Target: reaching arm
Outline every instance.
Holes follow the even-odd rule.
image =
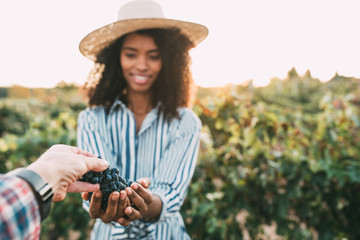
[[[60,201],[65,198],[66,192],[73,191],[77,191],[81,192],[91,189],[98,190],[99,186],[91,184],[78,183],[75,181],[89,170],[101,171],[107,168],[108,164],[89,153],[75,147],[64,145],[54,145],[37,160],[26,168],[22,169],[17,169],[5,175],[0,175],[0,239],[35,239],[39,238],[40,230],[40,222],[45,219],[50,210],[51,204],[47,201],[51,200],[51,190],[54,194],[53,201]],[[33,185],[39,183],[45,185],[50,199],[46,200],[41,198],[43,192]]]

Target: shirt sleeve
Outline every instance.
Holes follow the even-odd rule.
[[[163,206],[159,221],[165,220],[168,215],[173,213],[179,211],[182,205],[195,169],[199,149],[200,137],[200,133],[202,126],[199,118],[190,110],[188,109],[180,115],[180,122],[177,129],[171,137],[163,153],[160,166],[155,171],[155,175],[151,183],[150,188],[153,194],[157,195],[162,199]]]
[[[25,181],[15,176],[0,175],[0,239],[4,240],[7,239],[39,239],[41,227],[41,219],[38,204],[31,188]]]

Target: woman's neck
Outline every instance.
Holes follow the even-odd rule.
[[[128,96],[128,108],[136,115],[145,115],[152,110],[152,101],[151,94],[149,94],[129,92],[127,98]]]

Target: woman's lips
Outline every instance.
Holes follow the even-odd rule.
[[[146,75],[148,76],[140,75],[133,75],[132,77],[135,83],[139,84],[143,84],[149,81],[150,77],[151,76]]]

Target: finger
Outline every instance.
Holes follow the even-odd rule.
[[[127,207],[125,210],[125,214],[132,220],[137,220],[141,218],[141,215],[139,211],[134,208],[130,207]]]
[[[136,181],[141,184],[144,188],[148,188],[150,185],[150,179],[146,177],[142,178],[141,178]]]
[[[153,197],[151,193],[141,185],[137,183],[133,183],[131,186],[132,189],[143,199],[146,204],[150,204],[153,200]]]
[[[116,217],[117,213],[118,202],[119,196],[119,192],[115,192],[117,191],[111,193],[108,200],[108,204],[106,209],[104,217],[102,218],[103,222],[108,223],[112,221]]]
[[[70,150],[76,154],[78,154],[88,157],[96,157],[95,155],[89,152],[74,146],[70,146]]]
[[[69,185],[68,189],[67,187],[67,192],[95,192],[101,189],[99,184],[93,184],[85,182],[77,181]]]
[[[109,165],[108,162],[102,159],[100,159],[96,157],[87,157],[80,155],[79,155],[86,165],[87,167],[87,171],[91,170],[99,172],[104,171],[108,166]]]
[[[123,190],[121,190],[119,194],[120,194],[118,204],[117,214],[116,219],[120,219],[118,218],[124,217],[125,214],[124,211],[127,206],[130,206],[130,201],[128,197],[127,196],[126,192]]]
[[[118,218],[118,222],[121,226],[126,227],[129,225],[132,220],[128,218],[129,219],[127,219],[123,217],[119,219]]]
[[[101,191],[96,191],[92,196],[90,204],[89,213],[90,217],[94,219],[100,217],[102,211],[101,207],[102,195]]]
[[[89,199],[89,193],[87,192],[83,192],[81,195],[82,199],[86,201],[90,200]]]
[[[125,190],[130,200],[137,208],[140,212],[146,212],[147,210],[147,205],[145,203],[144,199],[137,194],[132,188],[128,187]],[[126,212],[124,213],[126,214],[130,217]],[[128,209],[127,207],[125,210]]]

